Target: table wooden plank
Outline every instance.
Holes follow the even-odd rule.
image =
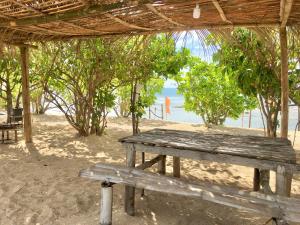
[[[179,149],[168,147],[162,147],[158,146],[154,147],[141,144],[134,144],[135,150],[139,152],[145,152],[154,154],[163,155],[174,156],[187,159],[198,160],[202,160],[221,163],[226,163],[244,166],[255,168],[259,168],[269,170],[277,171],[277,166],[285,166],[286,170],[292,173],[300,173],[300,164],[294,164],[282,162],[277,162],[269,160],[257,159],[248,158],[239,156],[227,155],[229,154],[216,153],[212,154],[212,153],[202,151],[186,150]],[[132,145],[132,143],[124,143],[124,145]]]
[[[139,135],[126,137],[118,140],[123,143],[135,143],[150,146],[173,148],[181,150],[189,150],[212,153],[219,153],[255,159],[270,160],[278,162],[291,163],[296,163],[296,155],[291,145],[291,142],[285,139],[275,138],[271,138],[256,136],[243,136],[224,134],[215,134],[199,132],[186,131],[159,129],[156,129],[141,133]]]

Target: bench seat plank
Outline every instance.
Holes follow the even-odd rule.
[[[300,222],[300,200],[294,198],[290,198],[274,195],[268,195],[260,193],[244,191],[237,188],[215,185],[207,183],[195,184],[185,182],[176,178],[168,177],[153,173],[118,165],[98,164],[80,172],[79,176],[91,179],[103,181],[111,183],[118,183],[138,188],[165,193],[172,194],[195,197],[200,197],[201,199],[236,208],[242,209],[260,214],[266,216],[285,219],[289,221]]]

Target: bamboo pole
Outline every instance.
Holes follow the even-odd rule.
[[[217,0],[212,0],[212,1],[220,16],[224,22],[231,23],[231,24],[233,23],[229,20],[227,18],[221,6]]]
[[[62,12],[58,14],[50,14],[33,17],[24,18],[20,19],[15,19],[10,21],[0,22],[0,26],[7,26],[12,27],[19,26],[36,25],[53,22],[62,21],[67,21],[71,20],[75,18],[79,18],[91,16],[94,16],[108,12],[115,9],[119,9],[121,8],[128,7],[129,5],[128,1],[120,1],[109,4],[99,4],[87,6],[84,10],[82,8],[80,9],[70,11]],[[143,5],[152,2],[149,0],[140,0],[137,5]]]
[[[152,31],[153,29],[151,28],[138,26],[134,24],[132,24],[120,19],[120,18],[114,16],[108,13],[105,13],[104,15],[109,18],[125,26],[130,28],[143,30]]]
[[[285,27],[287,23],[292,9],[293,1],[294,0],[281,0],[280,5],[280,15],[281,27],[283,28]]]
[[[182,24],[177,22],[166,16],[162,13],[157,10],[152,4],[146,4],[146,7],[155,14],[167,21],[175,25],[184,27],[185,25]]]
[[[287,34],[286,27],[280,27],[280,37],[281,57],[281,137],[283,138],[287,138],[288,136],[288,102],[289,98],[288,81],[288,59],[287,38]]]
[[[22,99],[23,103],[24,121],[24,133],[25,143],[31,143],[32,141],[32,129],[31,122],[30,105],[30,101],[29,82],[29,70],[28,66],[29,62],[28,63],[29,54],[28,47],[26,46],[21,46],[20,49],[21,57],[22,77]]]

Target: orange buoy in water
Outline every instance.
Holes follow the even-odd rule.
[[[169,97],[166,97],[165,99],[166,113],[169,114],[171,113],[170,108],[171,101]]]

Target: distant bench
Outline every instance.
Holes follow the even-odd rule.
[[[288,225],[287,221],[300,222],[300,200],[298,199],[274,195],[269,195],[256,192],[243,191],[237,188],[210,184],[208,183],[194,184],[185,182],[176,178],[167,177],[162,175],[144,171],[140,169],[129,168],[124,166],[103,164],[98,163],[88,169],[80,171],[79,176],[95,180],[102,181],[100,219],[100,225],[108,225],[112,224],[112,184],[123,184],[129,186],[147,190],[193,197],[198,197],[205,200],[232,207],[245,210],[276,219],[277,225]],[[155,163],[160,159],[158,157]]]
[[[18,138],[17,134],[18,130],[20,130],[22,128],[22,124],[0,124],[1,138],[1,142],[3,143],[6,141],[4,140],[10,140],[9,133],[10,131],[14,131],[15,141],[16,142],[18,142]],[[6,139],[5,138],[5,132],[6,134]]]

